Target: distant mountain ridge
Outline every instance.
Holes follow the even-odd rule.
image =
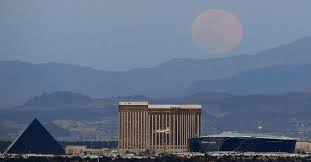
[[[91,100],[91,98],[89,96],[83,95],[76,93],[64,91],[57,91],[59,92],[49,93],[44,93],[40,96],[35,97],[29,100],[22,105],[26,106],[41,107],[50,106],[54,107],[58,106],[69,105],[75,105],[79,106],[84,105],[90,102]]]
[[[281,66],[294,66],[306,64],[311,64],[311,37],[307,37],[289,44],[266,50],[255,55],[247,55],[233,56],[228,58],[214,59],[174,59],[150,68],[143,68],[124,71],[110,71],[96,70],[91,68],[72,65],[52,63],[42,64],[33,64],[16,61],[0,61],[0,108],[8,107],[21,104],[25,101],[44,92],[65,91],[71,91],[86,94],[93,97],[127,96],[135,94],[140,94],[151,97],[182,96],[191,93],[187,91],[192,84],[205,80],[211,80],[228,78],[233,76],[242,71],[247,71],[262,68]]]
[[[311,87],[311,63],[306,65],[296,66],[281,66],[265,68],[258,69],[240,72],[232,77],[220,79],[200,81],[189,86],[188,92],[195,93],[203,91],[220,92],[224,92],[234,94],[244,94],[242,95],[251,94],[274,94],[299,91],[301,92],[305,91],[307,92]]]

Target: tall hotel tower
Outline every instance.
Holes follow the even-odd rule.
[[[147,149],[154,150],[164,149],[169,150],[178,150],[182,151],[187,149],[187,139],[195,137],[199,137],[201,133],[201,105],[149,105],[148,102],[119,102],[119,115],[120,119],[119,132],[119,148],[127,150],[143,150]]]

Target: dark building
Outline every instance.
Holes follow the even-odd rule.
[[[262,135],[251,135],[235,133],[223,133],[223,134],[208,136],[188,139],[188,146],[189,151],[196,152],[202,152],[223,151],[227,151],[248,152],[282,152],[293,153],[295,150],[296,139],[281,136],[281,137]]]
[[[13,153],[20,154],[25,153],[46,154],[64,154],[64,150],[63,149],[59,144],[50,134],[41,124],[36,118],[32,122],[12,144],[6,149],[5,153]]]

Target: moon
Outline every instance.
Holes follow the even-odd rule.
[[[195,43],[201,48],[213,54],[224,54],[229,52],[237,46],[240,42],[242,38],[242,27],[240,22],[238,18],[231,13],[227,11],[219,9],[211,9],[202,13],[193,21],[192,26],[192,38]]]

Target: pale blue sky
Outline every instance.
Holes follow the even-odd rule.
[[[129,0],[93,0],[89,1],[83,0],[0,0],[0,60],[20,60],[34,63],[55,62],[84,65],[99,69],[112,70],[121,70],[142,67],[149,67],[163,62],[173,58],[210,58],[211,54],[198,48],[193,42],[191,36],[191,25],[193,20],[202,12],[209,9],[225,9],[238,16],[243,26],[244,36],[240,45],[227,55],[252,54],[264,49],[287,43],[306,36],[311,36],[311,0],[305,0],[229,0]]]

